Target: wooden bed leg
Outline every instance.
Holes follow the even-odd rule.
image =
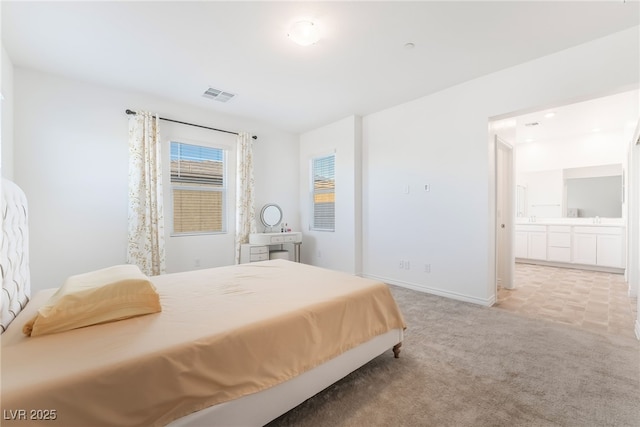
[[[396,344],[393,348],[394,358],[399,358],[400,350],[401,352],[400,348],[402,345],[401,341],[400,343]]]

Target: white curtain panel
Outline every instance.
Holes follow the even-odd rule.
[[[148,112],[137,111],[137,114],[129,117],[129,198],[127,263],[137,265],[146,275],[158,275],[165,273],[165,251],[161,149],[159,130],[159,117]]]
[[[237,160],[236,193],[236,221],[235,256],[236,264],[240,263],[240,248],[242,243],[248,243],[249,239],[249,234],[256,232],[256,227],[254,203],[253,150],[253,141],[249,133],[244,132],[240,132],[237,137]]]

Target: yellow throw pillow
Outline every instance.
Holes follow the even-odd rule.
[[[77,328],[129,318],[161,311],[159,295],[147,276],[143,274],[136,265],[118,265],[107,268],[69,277],[65,282],[44,306],[40,307],[36,316],[23,327],[23,334],[33,336],[55,333]]]

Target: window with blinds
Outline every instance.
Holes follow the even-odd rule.
[[[327,156],[312,158],[312,175],[313,179],[312,186],[312,220],[311,229],[322,231],[335,231],[335,154]]]
[[[223,149],[177,142],[171,142],[171,177],[173,212],[173,234],[217,233],[226,231],[225,212],[226,188],[225,163],[226,153]]]

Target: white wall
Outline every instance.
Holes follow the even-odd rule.
[[[4,98],[1,102],[1,130],[0,143],[1,175],[6,178],[13,179],[13,148],[14,144],[13,139],[13,104],[14,100],[13,65],[11,60],[2,45],[1,56],[0,92]]]
[[[639,65],[639,31],[637,27],[465,83],[426,97],[363,117],[363,221],[364,227],[363,266],[365,275],[412,288],[487,305],[495,300],[495,187],[493,139],[488,135],[489,119],[511,113],[601,96],[638,87]],[[410,269],[399,269],[400,259],[409,261]],[[424,264],[431,264],[431,273],[425,272]],[[430,192],[424,191],[424,184],[430,184]]]
[[[564,186],[563,177],[563,171],[560,169],[539,171],[527,172],[518,172],[516,176],[516,184],[521,185],[526,187],[526,217],[549,218],[558,218],[563,216],[563,190]]]
[[[303,241],[301,248],[301,258],[303,262],[310,264],[360,275],[362,267],[361,249],[362,239],[361,206],[361,117],[351,116],[300,136],[300,182],[299,195]],[[336,209],[335,232],[316,231],[310,230],[311,184],[310,162],[313,157],[335,153]]]
[[[270,132],[264,130],[264,138],[260,133],[258,140],[254,142],[254,173],[256,194],[255,195],[255,204],[257,228],[257,232],[263,232],[264,228],[259,218],[260,211],[265,204],[272,203],[279,205],[283,212],[283,222],[287,223],[292,230],[300,231],[300,214],[298,197],[299,185],[299,167],[298,163],[299,149],[299,139],[298,135]],[[292,260],[294,254],[290,253],[290,257]]]
[[[557,139],[520,144],[516,145],[515,152],[516,164],[515,168],[518,173],[524,172],[554,170],[611,164],[622,164],[626,162],[628,143],[630,137],[629,132],[604,132],[563,139]]]
[[[617,164],[626,167],[628,143],[630,136],[629,131],[618,131],[616,132],[603,132],[559,139],[553,139],[516,145],[515,151],[516,165],[516,183],[527,187],[527,217],[535,216],[539,218],[548,217],[563,217],[564,179],[568,177],[562,173],[565,169],[584,168]],[[614,174],[622,174],[622,168]]]
[[[283,205],[288,222],[297,228],[299,224],[298,197],[297,136],[260,123],[175,103],[156,97],[63,78],[31,70],[16,67],[14,71],[15,104],[14,119],[14,179],[25,191],[30,203],[31,269],[33,290],[57,286],[70,275],[125,262],[127,234],[128,121],[125,109],[153,111],[165,117],[224,129],[248,131],[259,136],[255,146],[255,165],[258,209],[263,201],[277,200]],[[231,264],[234,256],[234,220],[231,214],[227,235],[167,238],[167,265],[169,272],[193,269],[198,259],[201,268]],[[230,171],[234,170],[234,139],[219,133],[161,121],[161,138],[166,145],[172,139],[221,142],[230,146]],[[232,186],[229,191],[232,205],[235,192]],[[277,164],[272,161],[277,158],[282,162]]]

